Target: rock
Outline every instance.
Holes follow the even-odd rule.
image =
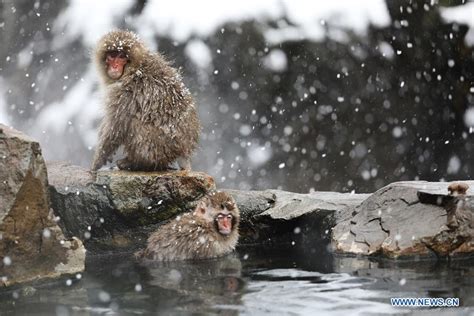
[[[340,217],[347,217],[347,213],[366,199],[370,195],[329,192],[316,192],[308,194],[301,194],[277,190],[255,191],[248,191],[226,190],[234,197],[242,213],[241,234],[240,244],[250,244],[266,242],[280,243],[303,242],[325,247],[328,242],[331,229]]]
[[[124,217],[141,225],[153,224],[168,219],[183,210],[190,209],[195,201],[197,200],[210,190],[215,188],[215,184],[213,178],[206,174],[201,172],[175,171],[163,172],[138,172],[120,171],[99,171],[97,175],[97,179],[96,183],[109,189],[111,199],[117,211]]]
[[[300,194],[289,192],[274,190],[270,190],[277,198],[273,207],[260,214],[262,216],[268,216],[274,219],[278,219],[289,220],[293,219],[316,212],[326,214],[330,213],[332,214],[341,213],[348,208],[357,206],[370,195],[366,194],[358,194],[331,192],[315,192],[308,194]]]
[[[84,270],[85,250],[80,240],[76,238],[66,239],[57,223],[56,219],[49,206],[47,172],[39,144],[27,136],[9,127],[0,124],[0,260],[0,283],[7,285],[31,281],[47,277],[56,277],[63,274],[73,274]]]
[[[474,252],[474,190],[470,189],[474,187],[474,181],[453,182],[447,187],[448,195],[444,194],[440,194],[439,190],[427,190],[425,187],[418,191],[418,195],[421,201],[435,203],[444,207],[447,213],[446,223],[447,229],[443,229],[436,236],[428,236],[422,239],[426,246],[432,250],[439,256],[458,256],[469,255]],[[444,190],[447,184],[443,183],[439,187]]]
[[[448,189],[449,183],[438,183],[419,181],[393,183],[377,191],[361,204],[355,208],[351,217],[338,223],[333,229],[333,244],[337,252],[366,255],[381,254],[394,258],[404,256],[451,256],[472,253],[474,249],[473,239],[474,233],[472,189],[458,196],[450,195]],[[467,186],[473,187],[474,181],[464,181]]]
[[[128,251],[143,247],[149,235],[153,231],[162,223],[180,213],[192,209],[198,199],[210,190],[215,189],[214,180],[209,176],[201,172],[187,172],[181,171],[157,172],[98,171],[96,181],[88,170],[62,162],[48,162],[48,171],[52,176],[50,180],[50,194],[53,208],[55,212],[61,219],[60,224],[69,236],[76,236],[84,241],[86,248],[93,253]]]
[[[71,186],[71,188],[77,188],[86,186],[86,185],[94,182],[94,178],[93,174],[84,168],[79,166],[72,165],[68,162],[56,161],[47,161],[48,176],[49,184],[54,187],[63,188],[68,192],[68,186]]]
[[[114,209],[106,188],[98,185],[94,185],[92,176],[86,169],[61,162],[48,162],[47,165],[50,176],[49,183],[49,189],[51,204],[52,208],[59,219],[59,224],[68,237],[76,237],[82,240],[89,251],[105,250],[117,244],[123,244],[123,238],[119,232],[126,230],[129,226],[117,213]]]
[[[242,220],[246,220],[251,217],[254,217],[269,209],[274,205],[276,198],[275,194],[269,191],[250,191],[228,190],[224,190],[233,196],[239,208],[241,214]]]

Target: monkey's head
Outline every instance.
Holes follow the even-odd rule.
[[[207,223],[211,223],[219,234],[223,236],[228,236],[234,233],[238,232],[238,227],[240,219],[240,215],[239,210],[233,198],[227,193],[219,191],[213,191],[200,200],[194,212],[194,215],[203,218]]]
[[[139,65],[139,61],[143,60],[148,51],[135,33],[128,31],[117,30],[109,33],[102,37],[97,46],[96,55],[96,63],[106,83],[109,83],[118,80],[127,74],[135,71]]]

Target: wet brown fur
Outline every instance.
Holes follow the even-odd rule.
[[[170,222],[160,227],[157,231],[150,235],[146,249],[136,253],[136,257],[156,261],[191,260],[204,259],[218,257],[231,253],[235,248],[237,244],[239,236],[239,229],[240,213],[234,200],[230,195],[224,192],[212,192],[200,200],[195,210],[181,215],[177,217]],[[218,232],[214,218],[217,214],[226,211],[233,215],[232,230],[229,235],[223,235]],[[205,216],[201,212],[201,208],[206,210]]]
[[[463,182],[452,182],[448,187],[448,191],[450,195],[456,196],[461,195],[465,195],[469,189],[469,185]]]
[[[179,166],[183,169],[190,169],[190,157],[197,146],[200,132],[200,124],[191,94],[184,85],[180,74],[158,53],[150,52],[134,33],[126,31],[113,31],[104,36],[98,43],[95,55],[95,61],[106,92],[105,107],[105,116],[101,124],[99,134],[99,143],[93,161],[91,169],[96,171],[107,162],[119,146],[123,145],[126,158],[117,163],[120,169],[147,171],[167,169],[173,162],[178,161]],[[128,62],[125,66],[123,74],[119,79],[113,80],[107,76],[105,58],[108,51],[124,51],[128,58]]]

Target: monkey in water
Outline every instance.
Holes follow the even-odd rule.
[[[219,191],[215,191],[210,193],[202,198],[198,203],[194,211],[180,215],[170,222],[160,227],[153,233],[149,237],[146,249],[135,253],[136,257],[156,261],[191,260],[204,259],[218,257],[231,253],[235,248],[237,244],[239,236],[239,225],[240,217],[239,210],[234,200],[229,194]]]
[[[96,171],[107,162],[121,144],[127,157],[116,162],[119,169],[142,171],[167,170],[173,162],[177,162],[180,169],[191,170],[190,157],[197,146],[201,127],[191,94],[184,85],[180,74],[160,54],[149,51],[134,33],[120,30],[108,33],[98,43],[95,55],[95,60],[105,91],[105,116],[100,125],[99,141],[91,167],[92,171]]]

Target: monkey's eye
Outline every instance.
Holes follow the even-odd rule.
[[[126,52],[120,51],[111,51],[107,52],[107,57],[114,58],[118,58],[127,59],[127,57],[125,53]]]
[[[216,221],[217,221],[225,219],[223,218],[232,219],[232,214],[226,214],[228,215],[224,214],[221,213],[216,216]]]
[[[225,218],[230,219],[234,218],[233,217],[231,214],[227,214],[227,215],[221,213],[216,216],[216,221],[221,220]]]

